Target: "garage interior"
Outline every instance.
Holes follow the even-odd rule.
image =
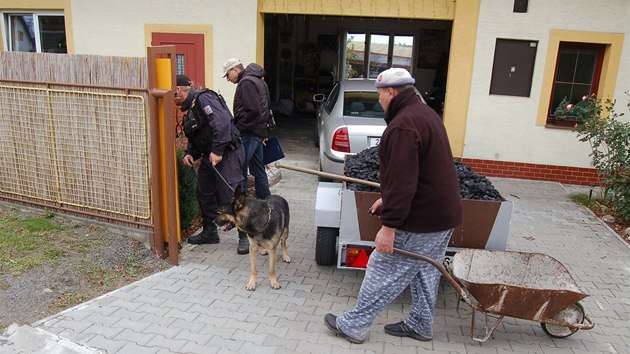
[[[320,93],[327,94],[338,80],[345,78],[375,78],[382,71],[392,66],[406,68],[414,76],[418,90],[425,95],[425,100],[438,112],[441,108],[444,96],[452,25],[452,21],[330,16],[267,14],[264,19],[265,29],[264,45],[266,80],[269,86],[273,110],[277,115],[295,118],[314,118],[317,103],[313,101],[313,95]]]

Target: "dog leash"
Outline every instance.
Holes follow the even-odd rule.
[[[226,180],[219,172],[213,164],[211,163],[212,166],[216,173],[221,179],[228,187],[234,194],[235,192],[235,191]]]

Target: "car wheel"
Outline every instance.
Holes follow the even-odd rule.
[[[337,259],[336,248],[337,242],[337,238],[339,234],[339,228],[317,227],[315,260],[317,264],[321,266],[327,266],[334,265]]]

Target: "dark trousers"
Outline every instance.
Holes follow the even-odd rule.
[[[197,190],[197,197],[201,210],[204,223],[213,222],[218,215],[218,209],[220,205],[230,202],[234,195],[233,191],[237,185],[243,182],[243,177],[241,168],[245,157],[245,153],[242,144],[237,150],[231,151],[225,151],[221,162],[213,168],[208,155],[203,155],[197,174],[198,181]]]
[[[263,161],[263,151],[262,138],[252,134],[244,132],[241,136],[245,149],[246,159],[242,167],[242,172],[245,179],[244,183],[244,187],[247,188],[247,176],[248,168],[250,174],[254,177],[255,185],[255,195],[257,199],[265,199],[271,194],[270,192],[268,179]]]

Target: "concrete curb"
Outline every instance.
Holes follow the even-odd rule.
[[[16,324],[11,324],[0,338],[0,354],[17,353],[49,353],[72,354],[93,354],[106,353],[103,351],[78,344],[67,339],[41,329],[28,326],[20,326]]]

